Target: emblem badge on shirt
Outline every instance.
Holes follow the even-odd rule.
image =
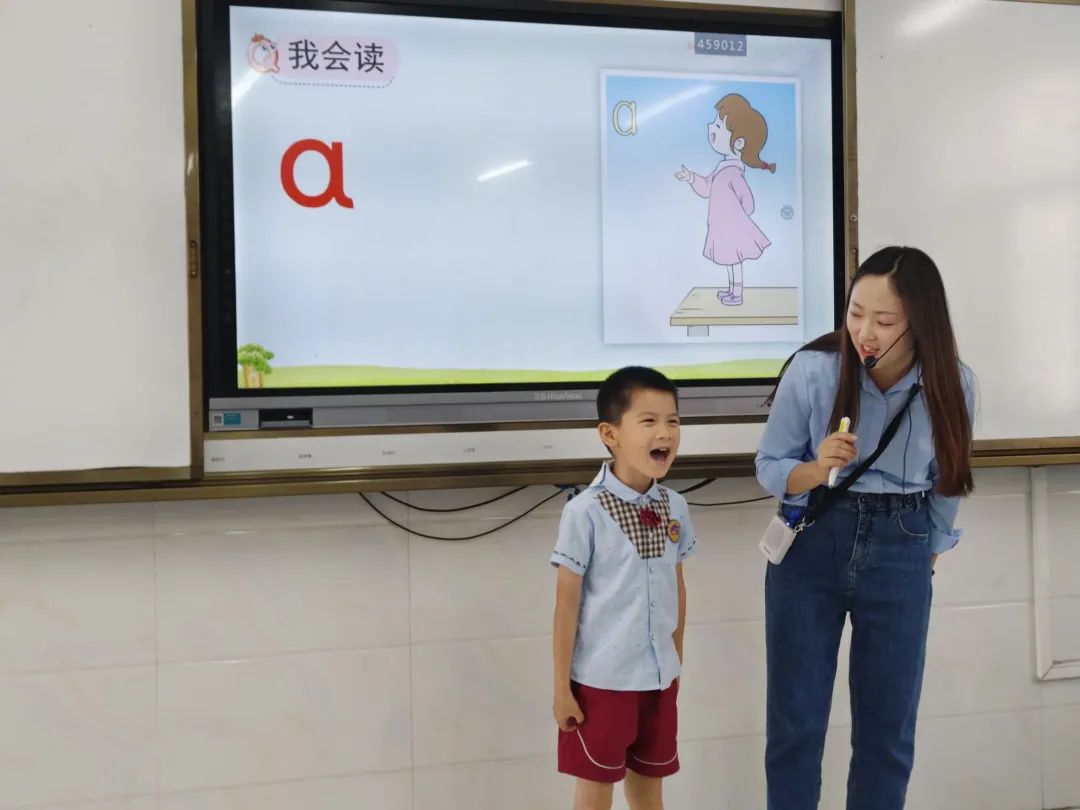
[[[668,522],[667,529],[667,533],[669,540],[673,543],[678,543],[681,536],[681,525],[679,521],[675,519],[673,519]]]

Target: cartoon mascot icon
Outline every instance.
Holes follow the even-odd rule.
[[[260,73],[274,73],[279,72],[279,55],[276,43],[265,36],[260,34],[255,34],[252,39],[247,52],[247,59],[252,69]]]

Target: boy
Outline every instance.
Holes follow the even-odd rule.
[[[559,728],[558,771],[577,777],[574,810],[610,810],[614,783],[624,779],[630,810],[662,810],[661,779],[678,771],[676,701],[681,664],[686,602],[681,562],[694,551],[696,540],[684,497],[656,483],[668,473],[681,440],[676,387],[664,375],[650,368],[626,367],[609,376],[598,392],[599,435],[612,457],[589,487],[565,506],[551,563],[558,568],[554,631],[554,715]]]

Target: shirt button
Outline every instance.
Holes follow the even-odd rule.
[[[654,633],[651,637],[652,641],[656,642],[656,637]]]
[[[651,601],[650,604],[651,607],[655,607],[656,605],[655,601]]]

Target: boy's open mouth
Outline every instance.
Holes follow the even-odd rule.
[[[658,448],[651,451],[650,455],[653,460],[659,462],[666,462],[669,458],[671,454],[671,448]]]

